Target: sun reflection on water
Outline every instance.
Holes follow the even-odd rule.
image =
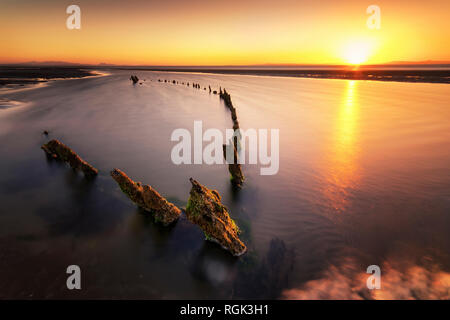
[[[326,165],[327,175],[327,185],[324,191],[325,196],[334,210],[338,212],[342,212],[347,208],[350,196],[350,192],[354,187],[358,180],[358,168],[357,161],[359,149],[358,134],[359,103],[357,99],[357,81],[349,81],[336,118],[335,135],[332,139],[332,145]]]

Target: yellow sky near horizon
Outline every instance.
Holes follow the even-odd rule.
[[[426,2],[416,1],[301,1],[297,0],[271,1],[264,0],[218,1],[191,0],[153,1],[149,0],[121,1],[110,0],[50,1],[0,0],[0,63],[9,63],[31,61],[62,61],[94,64],[101,63],[147,65],[237,65],[275,63],[286,64],[340,64],[352,62],[351,56],[356,51],[364,49],[363,63],[383,63],[394,61],[450,60],[450,20],[447,15],[450,10],[450,1],[431,0]],[[81,7],[81,30],[70,30],[66,28],[66,7],[72,3]],[[373,3],[381,8],[381,30],[368,29],[366,8]]]

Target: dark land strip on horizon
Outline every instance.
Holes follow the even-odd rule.
[[[56,67],[27,67],[29,66],[20,67],[0,66],[0,87],[9,85],[18,86],[22,86],[46,82],[53,79],[58,79],[81,78],[96,75],[92,72],[94,68],[91,70],[86,70],[92,68]]]

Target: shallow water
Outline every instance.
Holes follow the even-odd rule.
[[[132,86],[129,71],[112,71],[108,77],[55,81],[44,87],[1,95],[2,101],[15,101],[21,105],[0,109],[0,143],[2,147],[0,173],[0,298],[267,298],[380,298],[445,298],[449,291],[450,253],[450,132],[449,85],[412,83],[288,78],[137,71],[144,84]],[[261,177],[258,165],[242,165],[247,179],[241,192],[232,191],[226,165],[174,165],[169,157],[175,142],[170,141],[171,132],[179,127],[192,131],[194,120],[203,120],[203,128],[232,128],[231,115],[218,97],[202,89],[210,84],[213,89],[223,86],[231,95],[242,128],[280,128],[280,167],[277,175]],[[188,222],[184,214],[173,227],[165,228],[154,223],[148,214],[137,209],[109,176],[109,171],[117,166],[135,180],[151,185],[177,205],[185,207],[190,189],[189,176],[219,191],[232,216],[243,230],[242,238],[249,248],[247,255],[236,259],[215,244],[204,241],[202,230]],[[60,139],[101,171],[99,176],[90,183],[64,165],[47,159],[40,147],[50,138]],[[383,271],[395,272],[407,278],[430,272],[428,277],[396,284],[394,276],[387,277],[381,295],[375,296],[365,287],[365,280],[357,280],[370,264],[379,265]],[[66,267],[72,264],[80,265],[82,272],[82,291],[69,291],[66,287]],[[358,294],[332,289],[341,286],[361,289]],[[200,82],[202,90],[182,86],[181,82]],[[156,79],[178,80],[181,84],[159,83]],[[50,132],[49,138],[41,134],[44,129]],[[395,291],[400,286],[404,289],[401,294]]]

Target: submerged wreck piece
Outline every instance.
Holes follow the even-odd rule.
[[[237,150],[235,144],[231,143],[227,145],[223,144],[223,150],[224,158],[228,164],[228,169],[231,176],[231,181],[233,185],[239,188],[241,187],[245,179],[245,178],[242,172],[241,166],[242,165],[238,163],[238,155]],[[233,159],[227,159],[227,154],[233,154]],[[235,137],[235,140],[237,140],[237,137]]]
[[[136,84],[139,80],[139,78],[135,75],[131,75],[130,80],[134,83],[132,84]]]
[[[192,222],[200,226],[208,240],[218,243],[225,249],[230,251],[234,256],[239,256],[245,253],[247,249],[244,243],[238,237],[239,229],[235,223],[230,217],[226,207],[221,202],[221,198],[219,194],[216,190],[211,190],[202,185],[194,179],[190,178],[192,186],[186,210],[187,218]]]
[[[128,177],[125,173],[118,169],[113,169],[111,173],[112,178],[117,182],[121,189],[136,205],[149,212],[153,213],[155,220],[166,226],[177,220],[182,211],[173,204],[169,202],[150,186],[148,185],[143,185],[139,182],[135,182]]]
[[[48,143],[41,146],[42,149],[53,158],[62,160],[63,161],[68,162],[73,169],[82,171],[86,177],[93,177],[98,174],[98,170],[82,159],[70,148],[59,141],[55,139],[48,142]]]

